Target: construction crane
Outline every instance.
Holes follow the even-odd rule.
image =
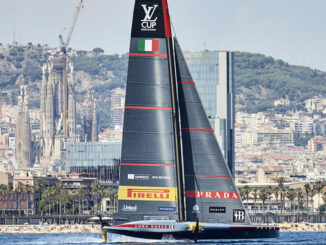
[[[70,28],[65,42],[62,36],[63,35],[59,35],[59,38],[61,46],[61,50],[65,53],[66,53],[73,31],[78,18],[78,17],[81,7],[83,7],[83,0],[80,0],[80,1],[77,6],[75,12],[74,16],[73,21]]]
[[[80,1],[77,6],[75,11],[73,21],[69,30],[65,43],[62,35],[59,35],[59,39],[61,44],[61,51],[63,52],[62,67],[63,91],[63,130],[65,138],[69,137],[68,136],[67,124],[68,112],[68,91],[67,70],[66,66],[67,62],[67,51],[70,40],[77,20],[80,10],[83,5],[83,0],[80,0]]]

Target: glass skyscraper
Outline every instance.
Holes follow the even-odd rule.
[[[234,174],[234,105],[233,82],[233,56],[232,52],[220,51],[207,51],[193,52],[183,52],[197,89],[210,122],[229,168],[232,174]]]
[[[114,181],[118,179],[121,150],[121,141],[115,141],[113,142],[88,142],[66,143],[66,171],[69,172],[75,171],[79,173],[84,173],[102,180]]]

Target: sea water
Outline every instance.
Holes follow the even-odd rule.
[[[91,245],[94,244],[103,244],[102,234],[0,234],[0,245],[11,244],[36,244],[87,244]],[[279,239],[261,239],[239,240],[228,240],[204,241],[198,242],[201,244],[265,244],[270,244],[274,245],[279,244],[326,244],[326,232],[281,232]],[[173,237],[169,237],[164,240],[153,240],[137,239],[129,237],[117,235],[108,235],[108,244],[142,244],[146,243],[157,244],[193,244],[193,241],[175,241]]]

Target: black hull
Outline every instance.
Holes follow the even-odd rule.
[[[202,233],[198,233],[198,240],[206,240],[229,239],[248,239],[269,238],[279,238],[279,231],[275,230],[251,230],[247,231],[245,230],[239,231],[234,231],[230,230],[228,231],[214,231]],[[190,231],[174,232],[168,233],[148,232],[126,231],[110,231],[110,233],[113,233],[132,237],[146,239],[161,239],[167,236],[171,236],[177,240],[194,240],[194,234]]]
[[[177,240],[206,240],[229,239],[249,239],[272,238],[279,238],[279,228],[271,226],[241,225],[236,225],[204,223],[198,223],[198,227],[196,223],[188,222],[164,221],[152,221],[143,221],[127,223],[120,225],[102,228],[102,232],[106,233],[111,233],[123,235],[131,237],[147,239],[161,239],[165,237],[172,237]],[[195,235],[195,230],[197,234]]]

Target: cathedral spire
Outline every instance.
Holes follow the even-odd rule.
[[[20,87],[20,92],[18,108],[18,112],[16,121],[15,150],[15,156],[18,168],[24,168],[31,167],[32,161],[32,145],[31,138],[30,119],[28,107],[28,102],[27,87],[28,86],[24,85]]]
[[[45,126],[44,124],[45,112],[46,98],[47,80],[47,69],[48,67],[46,63],[42,65],[42,78],[41,91],[40,108],[40,119],[41,117],[40,124],[40,132],[42,136],[44,133],[45,128],[43,127]]]
[[[96,101],[94,98],[93,105],[93,111],[92,126],[92,130],[91,141],[93,142],[97,142],[98,140],[98,128],[97,124],[96,107]]]

